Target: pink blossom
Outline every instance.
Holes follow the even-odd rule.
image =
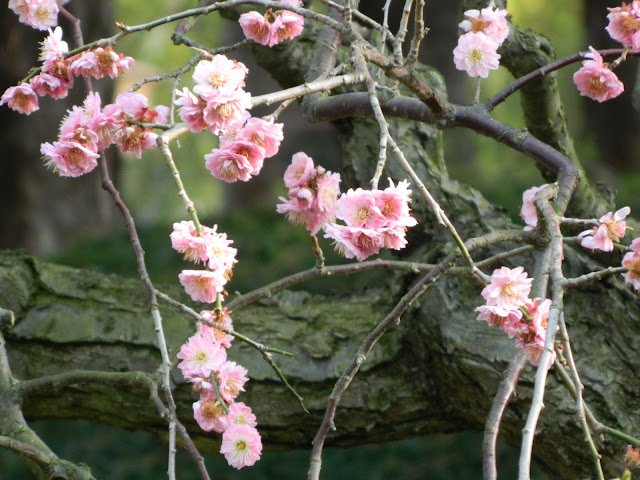
[[[583,66],[573,75],[573,80],[579,91],[582,96],[586,96],[596,101],[601,102],[617,97],[624,91],[624,85],[618,78],[603,62],[601,55],[591,46],[589,48],[590,52],[585,55],[586,60],[583,62]]]
[[[396,187],[390,177],[389,180],[389,187],[382,191],[376,189],[373,193],[376,201],[376,205],[379,209],[389,224],[396,226],[411,227],[417,225],[417,220],[410,216],[410,212],[409,203],[411,202],[409,184],[407,180],[400,181]]]
[[[235,363],[236,362],[227,361],[221,365],[217,373],[217,376],[220,393],[223,399],[228,402],[232,402],[237,397],[241,391],[245,391],[243,387],[248,380],[247,375],[247,369]]]
[[[536,194],[549,185],[545,184],[538,187],[533,187],[523,192],[523,205],[520,212],[520,216],[526,224],[524,228],[525,231],[533,230],[537,225],[537,213],[534,202]]]
[[[180,118],[185,122],[190,131],[197,132],[209,127],[204,118],[204,109],[206,106],[206,102],[194,94],[186,87],[181,91],[176,90],[175,92],[178,97],[174,103],[181,107],[179,111]]]
[[[233,336],[222,330],[232,331],[234,330],[231,317],[227,312],[226,307],[221,310],[205,310],[200,312],[200,316],[205,320],[211,323],[214,326],[210,326],[205,323],[201,323],[199,327],[199,332],[202,334],[208,334],[213,335],[223,348],[230,348]]]
[[[247,120],[244,126],[237,131],[235,138],[237,140],[245,140],[261,147],[265,149],[265,158],[269,158],[277,154],[281,143],[283,139],[283,124],[274,124],[273,119],[266,121],[259,118],[252,117]]]
[[[134,59],[117,53],[109,46],[105,47],[100,47],[83,52],[71,58],[70,69],[74,76],[92,77],[98,79],[108,76],[113,79],[128,70],[134,64]]]
[[[614,247],[613,242],[617,242],[624,237],[626,229],[626,222],[622,220],[630,213],[630,207],[625,207],[613,213],[609,212],[600,218],[600,225],[589,230],[581,232],[578,236],[583,238],[581,245],[586,248],[597,249],[607,252],[612,251]]]
[[[217,232],[217,224],[212,228],[201,226],[202,235],[198,235],[193,221],[181,221],[183,222],[173,224],[173,231],[170,235],[172,246],[175,250],[183,254],[185,259],[197,263],[203,263],[213,270],[220,268],[224,270],[230,270],[236,261],[235,257],[237,250],[229,246],[233,241],[227,239],[226,234]]]
[[[303,152],[299,152],[293,155],[291,165],[286,170],[284,174],[284,183],[287,188],[300,187],[306,184],[311,178],[314,172],[314,167],[313,160]]]
[[[208,378],[213,371],[221,367],[226,361],[226,351],[215,338],[213,335],[207,334],[196,333],[188,339],[186,343],[182,345],[177,357],[183,361],[177,365],[182,371],[184,378],[197,377]]]
[[[205,431],[214,431],[218,433],[222,433],[228,428],[229,422],[223,408],[215,399],[205,399],[201,398],[198,402],[193,403],[194,417],[201,429]]]
[[[514,269],[510,269],[507,267],[503,267],[494,271],[491,277],[491,283],[485,287],[481,293],[489,306],[497,306],[506,310],[513,311],[524,305],[531,290],[531,284],[533,279],[529,278],[523,267],[518,267]]]
[[[51,168],[61,176],[77,177],[89,172],[97,166],[97,159],[99,156],[96,151],[76,141],[69,141],[59,142],[57,141],[52,144],[48,143],[41,144],[41,152],[46,159],[46,166]]]
[[[296,13],[286,10],[282,10],[275,13],[279,13],[271,25],[271,31],[270,46],[274,45],[288,39],[292,39],[300,35],[304,28],[304,17]]]
[[[631,47],[635,50],[640,48],[640,12],[640,2],[636,0],[629,4],[622,3],[622,7],[608,8],[609,12],[607,16],[609,20],[609,24],[606,29],[611,38],[621,43],[625,46]]]
[[[38,97],[32,86],[27,83],[23,83],[16,86],[10,87],[5,91],[0,99],[0,106],[6,104],[10,108],[20,113],[28,115],[33,112],[39,109]]]
[[[490,325],[499,327],[501,329],[511,338],[521,332],[523,328],[521,321],[523,316],[522,310],[507,310],[497,306],[482,305],[474,310],[478,313],[477,321],[486,321]]]
[[[262,449],[261,437],[255,428],[245,425],[232,425],[224,431],[222,438],[222,443],[220,452],[224,455],[230,466],[240,469],[246,466],[252,466],[259,460]]]
[[[336,211],[336,218],[343,220],[349,226],[373,229],[382,228],[386,222],[386,218],[380,211],[376,204],[376,199],[372,191],[359,188],[355,190],[350,189],[344,194],[339,199]]]
[[[241,89],[244,85],[244,80],[248,70],[244,64],[230,59],[223,55],[216,55],[210,60],[202,60],[197,64],[192,77],[196,85],[193,89],[195,93],[204,97],[214,94],[226,96],[233,94],[236,90]]]
[[[508,36],[509,32],[509,27],[506,19],[507,11],[491,6],[480,10],[475,9],[464,12],[465,16],[470,17],[459,24],[460,28],[467,32],[483,32],[488,38],[501,45]]]
[[[222,96],[215,93],[203,96],[201,95],[206,104],[203,112],[204,118],[212,133],[215,135],[230,128],[236,127],[240,122],[244,123],[246,116],[246,110],[251,109],[251,95],[243,90],[239,89],[230,94]]]
[[[34,91],[40,96],[49,96],[55,99],[60,99],[66,97],[68,94],[69,86],[67,82],[59,77],[43,72],[39,73],[41,74],[35,76],[30,79],[30,84]]]
[[[324,214],[326,219],[333,218],[337,205],[339,192],[340,174],[324,170],[322,167],[318,167],[314,181],[316,188],[316,192],[317,209]]]
[[[357,227],[344,226],[336,224],[329,224],[325,226],[325,238],[330,238],[336,241],[335,247],[338,252],[347,258],[355,258],[359,261],[363,261],[370,256],[379,253],[380,249],[384,247],[385,239],[383,233],[377,230]]]
[[[255,428],[257,425],[256,416],[252,412],[251,408],[241,402],[237,402],[229,406],[228,421],[230,425],[246,425]]]
[[[261,147],[247,141],[239,140],[228,144],[219,149],[214,149],[208,154],[204,156],[206,168],[210,171],[213,176],[226,182],[231,183],[238,180],[247,181],[254,175],[258,174],[262,167],[264,158],[265,150]]]
[[[9,0],[9,6],[19,17],[20,22],[39,30],[46,30],[57,25],[58,19],[59,7],[55,0]]]
[[[186,293],[190,295],[193,300],[208,303],[213,303],[218,293],[223,291],[223,287],[227,282],[228,278],[225,277],[225,272],[219,270],[215,271],[184,270],[179,275],[180,282],[185,288]]]
[[[63,41],[62,39],[63,31],[59,26],[53,30],[49,29],[49,35],[41,42],[41,46],[39,59],[44,61],[54,59],[62,59],[67,54],[69,50],[67,42]]]
[[[534,299],[527,302],[525,306],[530,319],[525,322],[523,318],[524,329],[516,337],[516,347],[524,349],[527,358],[530,363],[535,366],[539,365],[544,348],[547,330],[547,325],[551,304],[551,300],[547,299],[541,301],[541,299]],[[549,368],[554,362],[556,357],[555,352],[552,352],[551,360],[548,366]]]
[[[101,110],[101,100],[98,92],[93,92],[88,94],[83,104],[83,109],[82,120],[87,129],[96,134],[97,138],[97,151],[104,151],[113,141],[113,131],[117,128],[116,119]]]
[[[630,284],[636,291],[640,291],[640,252],[636,251],[632,251],[634,252],[629,252],[624,255],[622,263],[624,267],[628,268],[628,272],[622,274],[626,284]]]
[[[256,11],[249,11],[251,12],[244,13],[240,15],[239,22],[245,36],[248,39],[254,40],[256,43],[267,46],[271,46],[274,44],[270,44],[271,38],[271,31],[270,24],[264,16]]]
[[[635,238],[631,243],[629,248],[633,251],[636,252],[640,251],[640,236],[639,238]]]
[[[472,77],[479,77],[486,78],[491,70],[498,69],[500,56],[497,52],[498,44],[481,32],[475,33],[471,32],[463,35],[459,37],[458,44],[454,51],[454,62],[458,70],[464,70]]]

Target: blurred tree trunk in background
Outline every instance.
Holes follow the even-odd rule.
[[[76,85],[67,98],[60,100],[40,99],[41,110],[26,116],[17,113],[6,107],[0,108],[0,142],[2,149],[0,162],[0,248],[25,248],[37,254],[51,253],[65,243],[79,238],[108,232],[116,218],[111,199],[101,190],[99,175],[90,175],[72,179],[52,175],[44,165],[40,152],[41,142],[53,142],[57,137],[59,124],[67,109],[82,103],[85,94],[80,81],[76,80]],[[16,16],[8,7],[7,2],[1,2],[0,10],[0,91],[16,84],[24,77],[31,67],[38,64],[38,42],[44,39],[46,32],[39,32],[16,21]],[[82,19],[87,41],[113,34],[113,14],[111,1],[94,2],[74,2],[74,13]],[[112,82],[95,82],[94,86],[100,93],[104,104],[111,100]],[[62,21],[66,41],[71,45],[71,29]],[[113,168],[116,156],[111,152],[109,162]]]

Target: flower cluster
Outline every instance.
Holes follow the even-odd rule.
[[[37,30],[46,30],[51,27],[56,26],[58,22],[59,6],[68,3],[69,0],[9,0],[8,6],[15,14],[19,16],[19,21]]]
[[[327,222],[333,220],[337,204],[337,198],[339,194],[340,175],[326,170],[322,166],[314,167],[312,159],[301,151],[293,155],[291,164],[286,170],[284,176],[285,186],[289,188],[288,199],[282,197],[278,198],[284,203],[276,205],[278,213],[286,214],[289,221],[295,224],[303,224],[311,235],[315,235]]]
[[[199,400],[193,404],[194,418],[203,430],[222,433],[222,442],[221,451],[230,465],[237,469],[254,464],[260,457],[262,449],[261,439],[256,427],[256,418],[250,407],[241,402],[235,401],[247,381],[247,370],[234,362],[228,360],[226,351],[231,345],[232,336],[228,332],[233,330],[231,317],[225,309],[204,311],[200,314],[204,322],[199,325],[198,332],[189,338],[181,348],[177,356],[181,361],[178,365],[186,379],[192,383],[194,389],[200,396]]]
[[[325,226],[325,238],[331,238],[336,241],[336,249],[347,258],[355,258],[359,261],[376,254],[383,248],[399,250],[406,246],[406,229],[417,224],[416,218],[411,217],[409,207],[411,190],[407,181],[400,181],[396,187],[389,178],[390,185],[384,190],[375,190],[351,189],[339,198],[335,216],[344,221],[347,225],[341,225],[334,223]]]
[[[630,248],[632,251],[625,254],[622,261],[622,266],[626,267],[628,271],[622,274],[626,284],[630,284],[636,291],[640,291],[640,238],[636,238],[631,242]]]
[[[227,239],[226,234],[217,232],[217,225],[212,228],[201,226],[201,234],[200,236],[193,221],[182,221],[173,225],[173,231],[170,236],[173,248],[184,255],[184,258],[197,264],[202,263],[210,270],[184,270],[179,276],[179,280],[193,300],[209,303],[213,303],[216,299],[218,293],[223,292],[223,287],[231,277],[233,265],[237,262],[235,258],[237,252],[235,248],[229,246],[234,242]]]
[[[485,287],[481,293],[486,302],[483,306],[476,308],[479,321],[486,321],[489,325],[498,326],[511,338],[515,339],[516,346],[523,349],[530,363],[538,366],[544,347],[551,300],[532,299],[528,298],[531,291],[531,285],[532,281],[522,267],[511,269],[503,267],[493,272],[490,284]],[[551,364],[556,359],[553,355]]]
[[[612,251],[614,247],[613,242],[617,242],[624,237],[626,229],[626,222],[622,220],[630,213],[630,207],[625,207],[613,213],[609,212],[600,218],[598,226],[588,230],[581,232],[578,236],[582,238],[581,245],[586,248],[607,252]]]
[[[624,84],[620,81],[615,73],[608,68],[608,64],[604,64],[602,56],[591,46],[589,48],[590,52],[585,55],[586,60],[583,62],[583,66],[573,75],[573,80],[581,95],[586,96],[599,102],[603,102],[619,96],[624,90]]]
[[[101,108],[101,100],[98,93],[90,93],[86,98],[82,107],[74,106],[62,121],[58,141],[42,144],[41,151],[46,161],[46,165],[62,176],[76,177],[89,172],[96,167],[99,154],[114,143],[124,152],[131,151],[140,159],[142,149],[154,147],[157,135],[149,129],[129,124],[128,119],[152,123],[166,123],[168,108],[160,105],[154,109],[149,108],[147,99],[143,95],[131,93],[120,94],[114,103]]]
[[[213,176],[226,182],[247,181],[260,172],[265,158],[270,158],[278,152],[280,144],[283,139],[283,124],[273,124],[273,120],[268,121],[258,118],[250,117],[241,128],[229,128],[220,138],[220,148],[212,149],[211,153],[205,155],[205,166],[211,172]]]
[[[469,10],[465,12],[466,19],[459,24],[460,28],[467,32],[459,37],[458,44],[453,52],[455,65],[458,70],[464,70],[472,77],[479,77],[486,78],[491,70],[498,69],[500,56],[496,51],[508,36],[509,32],[509,27],[506,19],[507,11],[490,6],[481,10]]]
[[[253,40],[259,44],[271,47],[285,40],[297,37],[302,31],[304,27],[304,18],[300,15],[285,9],[274,11],[269,7],[264,15],[256,11],[252,11],[242,14],[239,19],[239,23],[246,38]],[[279,0],[284,4],[292,5],[296,7],[302,6],[302,0]]]
[[[41,72],[30,79],[28,83],[23,83],[9,88],[5,91],[0,100],[0,105],[6,104],[11,108],[23,114],[29,114],[38,109],[38,96],[49,96],[55,99],[65,98],[73,86],[75,77],[81,76],[86,77],[100,78],[107,76],[114,78],[129,69],[134,62],[133,58],[115,53],[110,46],[100,47],[85,51],[71,57],[66,57],[69,50],[67,43],[62,40],[62,31],[61,27],[56,27],[42,43],[41,52],[39,59],[43,61]]]

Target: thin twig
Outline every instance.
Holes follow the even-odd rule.
[[[424,22],[424,12],[425,0],[417,0],[415,8],[414,27],[414,32],[409,53],[405,62],[405,67],[412,68],[416,62],[418,58],[420,46],[426,32]]]
[[[493,401],[491,409],[486,419],[483,442],[483,480],[497,480],[496,453],[497,440],[501,421],[508,402],[513,395],[521,372],[526,362],[526,355],[521,351],[508,365]]]

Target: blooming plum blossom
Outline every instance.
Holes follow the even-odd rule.
[[[623,44],[624,46],[631,47],[635,50],[640,49],[640,1],[636,0],[628,4],[623,3],[621,7],[608,8],[609,12],[607,16],[609,23],[606,29],[611,38]]]
[[[492,39],[481,32],[472,32],[460,36],[457,47],[453,50],[454,56],[454,62],[457,69],[466,71],[469,76],[487,78],[490,70],[498,69],[500,56],[497,52],[498,44]]]
[[[591,46],[589,48],[590,52],[585,55],[586,60],[583,62],[583,66],[573,75],[573,80],[579,91],[582,96],[586,96],[599,102],[603,102],[619,96],[624,90],[624,84],[618,79],[617,75],[613,72],[604,64],[602,56]]]
[[[245,140],[265,149],[265,158],[269,158],[277,154],[281,143],[283,139],[283,124],[278,123],[274,125],[273,119],[266,121],[259,118],[251,117],[246,122],[243,127],[237,130],[235,134],[235,140]]]
[[[222,444],[220,452],[224,455],[230,466],[240,469],[246,466],[252,466],[255,462],[259,460],[262,450],[262,445],[260,435],[256,429],[247,425],[230,425],[224,432],[222,438]]]
[[[589,230],[581,232],[578,236],[583,238],[580,244],[586,248],[601,250],[607,252],[612,251],[614,247],[613,242],[617,242],[624,237],[626,229],[626,222],[622,220],[630,213],[630,207],[625,207],[613,213],[609,212],[600,218],[600,225]]]
[[[83,52],[71,58],[70,70],[74,76],[91,77],[98,79],[108,76],[113,79],[128,70],[135,63],[133,58],[116,53],[110,46],[105,47],[100,47]]]
[[[63,31],[59,26],[53,30],[49,29],[49,34],[41,43],[39,60],[45,61],[55,59],[62,59],[69,51],[67,42],[63,41],[62,39]]]
[[[523,330],[522,322],[523,312],[519,309],[509,310],[496,306],[483,305],[475,309],[478,314],[477,320],[486,322],[490,325],[499,327],[501,329],[511,338],[512,338]]]
[[[301,34],[304,27],[304,17],[298,14],[285,9],[274,11],[269,7],[264,15],[254,11],[243,13],[239,19],[239,23],[246,38],[253,40],[259,44],[271,47],[285,40],[294,38]],[[284,3],[294,6],[302,6],[301,2],[293,1],[281,1]]]
[[[188,88],[184,87],[182,91],[177,90],[175,91],[177,98],[174,103],[178,106],[180,106],[179,113],[180,118],[184,121],[191,132],[198,132],[204,130],[209,126],[205,120],[204,115],[204,109],[207,105],[205,101],[200,97],[191,92]]]
[[[625,283],[631,285],[636,291],[640,291],[640,252],[636,251],[625,253],[622,262],[622,266],[626,267],[629,270],[627,272],[622,274],[623,278],[625,279]]]
[[[528,319],[524,324],[525,328],[516,337],[516,347],[524,349],[527,358],[532,365],[536,366],[539,364],[544,348],[547,330],[547,323],[552,302],[548,299],[543,300],[539,299],[534,299],[527,302],[524,307],[527,312]],[[555,360],[555,352],[553,352],[549,367]]]
[[[228,281],[223,272],[219,271],[183,270],[179,275],[180,282],[185,288],[186,293],[190,295],[193,300],[208,303],[214,303],[218,293],[223,291],[223,287]]]
[[[205,431],[214,431],[218,433],[222,433],[228,428],[229,422],[222,406],[214,399],[205,399],[201,398],[198,402],[193,403],[194,417],[201,429]]]
[[[195,377],[207,378],[211,375],[212,371],[219,369],[226,361],[226,351],[220,344],[213,335],[206,333],[196,333],[188,339],[187,343],[183,344],[176,358],[183,360],[178,365],[184,376],[188,378]]]
[[[371,229],[376,229],[384,227],[386,223],[386,218],[382,213],[376,204],[376,198],[372,191],[359,188],[355,190],[350,189],[340,197],[335,216],[339,219],[344,220],[346,224],[350,226]]]
[[[288,199],[281,197],[279,198],[283,203],[277,205],[277,211],[287,215],[287,219],[292,223],[304,225],[311,235],[315,235],[326,223],[333,220],[339,193],[340,176],[330,172],[321,167],[314,168],[312,159],[301,151],[293,156],[292,163],[285,172],[285,185],[297,185],[289,187]]]
[[[531,284],[533,279],[529,278],[523,267],[518,267],[514,269],[510,269],[507,267],[503,267],[494,271],[491,277],[491,283],[484,288],[481,294],[489,306],[497,306],[506,310],[516,310],[526,303],[529,294],[531,290]]]
[[[228,361],[221,365],[217,373],[218,382],[220,394],[225,401],[231,402],[238,396],[240,392],[244,390],[243,386],[248,381],[247,374],[247,369],[235,363],[235,362]]]
[[[48,143],[41,144],[41,152],[47,159],[46,166],[51,168],[61,176],[77,177],[92,171],[97,165],[97,160],[99,156],[94,150],[76,141],[59,142],[57,141],[52,144]]]
[[[192,77],[196,85],[193,89],[195,93],[204,97],[216,96],[227,97],[231,95],[244,86],[244,80],[248,70],[243,63],[230,59],[223,55],[213,55],[212,60],[202,60],[196,66]]]
[[[336,241],[336,250],[346,258],[355,258],[359,261],[363,261],[370,256],[378,253],[385,245],[385,238],[383,233],[377,230],[334,224],[329,224],[325,226],[325,238],[330,238]]]
[[[483,32],[488,38],[501,45],[508,36],[509,32],[509,27],[506,19],[507,11],[491,6],[478,10],[476,9],[465,11],[464,15],[469,18],[464,20],[458,26],[466,32]]]
[[[264,159],[265,152],[264,148],[249,142],[243,140],[239,140],[227,144],[219,149],[214,149],[208,154],[204,156],[206,168],[210,171],[213,176],[228,183],[232,183],[238,180],[247,181],[253,176],[258,174],[262,167]]]
[[[202,334],[209,334],[213,335],[223,348],[230,348],[233,336],[227,333],[223,329],[229,331],[233,331],[233,326],[231,317],[225,307],[221,310],[205,310],[200,312],[200,316],[205,320],[214,326],[211,326],[205,323],[201,323],[198,331]]]
[[[229,406],[228,419],[229,425],[245,425],[256,428],[257,424],[256,417],[252,412],[251,408],[241,402],[236,402]]]
[[[239,89],[227,96],[211,95],[202,97],[206,104],[203,111],[204,118],[212,133],[216,135],[227,130],[227,129],[236,127],[238,123],[245,122],[247,110],[251,108],[251,95],[243,90]]]
[[[640,237],[633,239],[629,247],[632,251],[636,252],[640,251]]]
[[[26,83],[21,84],[16,86],[10,87],[5,91],[0,99],[0,106],[6,104],[10,108],[20,113],[28,115],[39,109],[38,95],[30,84]]]
[[[538,187],[533,187],[523,192],[523,204],[519,215],[526,224],[524,229],[526,231],[534,230],[537,225],[537,213],[534,202],[536,194],[548,186],[549,185],[545,184]]]
[[[196,228],[193,221],[184,221],[173,224],[173,231],[170,236],[173,248],[177,251],[183,254],[185,259],[197,263],[203,263],[213,270],[221,269],[229,271],[236,262],[235,258],[237,250],[229,246],[233,241],[227,239],[226,234],[217,232],[217,224],[212,228],[201,226],[202,236],[198,235]]]
[[[64,79],[48,73],[43,72],[30,79],[30,84],[34,91],[40,96],[49,96],[55,99],[65,98],[68,94],[70,86]]]
[[[59,6],[55,0],[9,0],[9,6],[19,17],[19,21],[37,30],[46,30],[57,25],[58,21]]]

